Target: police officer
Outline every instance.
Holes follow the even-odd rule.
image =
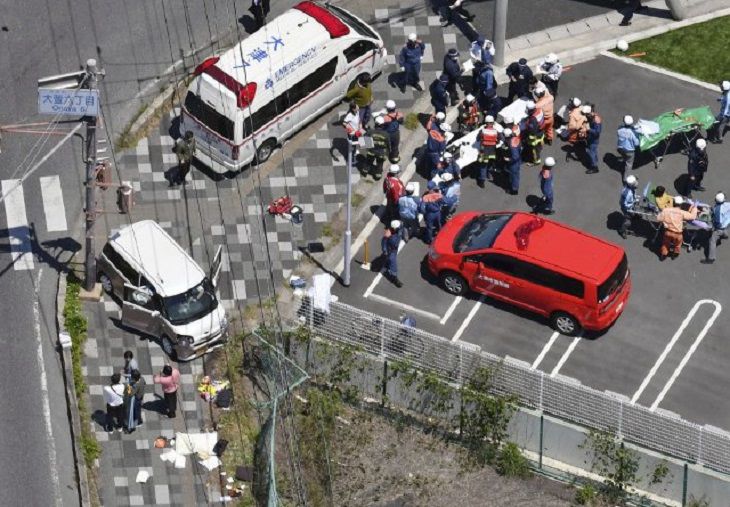
[[[541,156],[544,140],[544,136],[543,131],[545,123],[545,118],[542,109],[538,108],[533,100],[527,102],[526,108],[528,115],[525,122],[525,127],[526,135],[525,142],[528,149],[530,160],[527,165],[538,165],[542,163]]]
[[[712,134],[708,133],[709,140],[714,143],[718,144],[722,143],[722,138],[724,135],[726,126],[730,120],[730,81],[725,80],[720,85],[722,94],[718,100],[720,103],[720,110],[716,117],[716,123],[712,130]]]
[[[634,209],[637,203],[636,189],[638,185],[638,180],[634,175],[630,174],[625,177],[624,184],[620,198],[620,208],[623,215],[623,219],[619,231],[622,238],[627,239],[627,229],[631,226],[634,215]]]
[[[426,145],[426,154],[428,166],[428,172],[431,173],[437,170],[437,166],[443,153],[445,152],[447,143],[445,133],[450,130],[450,125],[444,122],[436,124],[433,124],[428,132],[428,135]]]
[[[690,198],[693,190],[704,191],[705,189],[701,184],[705,174],[708,169],[709,163],[708,155],[706,149],[706,141],[700,137],[691,149],[688,155],[688,176],[687,183],[684,195]]]
[[[389,137],[389,155],[391,163],[398,163],[400,160],[399,152],[400,134],[400,127],[404,121],[404,117],[402,113],[396,109],[396,103],[392,100],[388,100],[386,103],[386,114],[383,116]]]
[[[541,80],[547,87],[553,97],[557,97],[559,81],[561,77],[563,69],[558,57],[555,53],[549,53],[538,65],[539,70],[543,72]]]
[[[381,179],[382,175],[384,162],[388,157],[390,140],[385,121],[384,116],[377,116],[375,119],[375,129],[372,131],[371,136],[373,143],[373,147],[367,150],[367,156],[370,168],[372,168],[371,174],[376,181]]]
[[[394,164],[390,166],[388,174],[383,183],[383,189],[386,199],[386,217],[390,219],[398,217],[398,202],[400,198],[405,192],[403,182],[399,179],[400,167]]]
[[[471,94],[467,94],[464,100],[458,105],[458,122],[459,130],[462,135],[471,132],[478,126],[480,114],[479,109],[474,96]]]
[[[506,126],[502,134],[507,152],[506,163],[507,171],[509,175],[510,185],[509,193],[512,195],[517,195],[519,190],[522,151],[521,142],[521,137],[519,133],[515,134],[514,130]]]
[[[385,276],[391,280],[397,288],[404,286],[398,277],[397,256],[401,237],[399,231],[402,223],[398,220],[392,220],[384,232],[383,238],[381,240],[381,246],[382,254],[385,260]]]
[[[583,106],[583,111],[588,120],[588,124],[587,139],[586,137],[589,166],[585,174],[594,174],[599,172],[598,165],[598,153],[599,141],[602,130],[602,119],[598,113],[597,113],[595,104]]]
[[[459,52],[455,48],[451,48],[444,57],[443,64],[443,74],[448,77],[446,87],[450,97],[452,106],[457,105],[459,98],[458,93],[456,88],[458,84],[461,88],[461,82],[460,82],[463,70],[459,61]]]
[[[494,78],[494,71],[491,65],[487,64],[483,64],[474,69],[475,76],[474,87],[477,93],[486,94],[489,90],[496,89],[496,82]]]
[[[444,172],[441,176],[441,182],[439,185],[443,198],[441,223],[444,224],[455,214],[460,200],[460,182],[454,179],[452,173]]]
[[[420,84],[420,77],[421,63],[425,50],[425,44],[419,40],[415,33],[409,33],[407,42],[401,50],[399,57],[399,63],[404,74],[404,81],[403,90],[406,86],[411,85],[419,91],[424,91]]]
[[[727,229],[730,227],[730,203],[725,202],[725,195],[722,191],[715,195],[715,205],[712,210],[712,218],[713,228],[708,235],[708,245],[706,258],[702,262],[706,264],[711,264],[715,262],[716,256],[716,248],[721,239],[728,239]]]
[[[535,213],[541,212],[547,215],[554,214],[553,203],[554,196],[553,187],[553,174],[552,172],[555,165],[555,161],[553,157],[547,157],[540,173],[539,178],[542,195],[542,199],[538,205],[534,210]]]
[[[509,78],[509,89],[507,101],[508,103],[512,103],[515,97],[520,98],[529,95],[529,85],[530,81],[533,77],[533,73],[527,64],[527,60],[524,58],[520,58],[517,62],[513,62],[506,68],[506,73]]]
[[[430,244],[435,236],[440,231],[441,225],[441,210],[443,203],[443,196],[437,184],[433,181],[427,182],[427,191],[423,196],[421,200],[420,211],[424,216],[425,227],[423,237],[425,243]]]
[[[479,145],[479,153],[477,161],[479,165],[478,167],[477,184],[480,188],[484,188],[486,179],[492,180],[492,175],[497,155],[497,146],[500,140],[500,134],[494,124],[494,117],[490,115],[485,118],[485,124],[481,129],[477,137]]]
[[[491,66],[493,63],[493,59],[496,51],[493,42],[480,35],[470,44],[470,55],[476,67],[477,62]]]
[[[433,81],[429,89],[431,96],[431,103],[437,112],[445,112],[449,102],[449,95],[447,90],[447,86],[449,82],[449,77],[445,74],[441,74],[438,78]]]
[[[503,103],[501,98],[497,94],[497,90],[493,88],[484,93],[479,95],[478,99],[481,111],[485,116],[490,115],[496,118],[501,110],[503,109]]]
[[[253,14],[255,23],[255,31],[261,28],[266,22],[266,17],[270,11],[270,0],[252,0],[249,10]]]
[[[630,115],[626,115],[624,118],[623,124],[617,131],[617,150],[621,156],[624,165],[623,172],[625,176],[633,167],[633,163],[636,149],[640,146],[640,141],[634,129],[634,118]]]
[[[421,203],[421,198],[414,195],[416,184],[410,181],[405,188],[405,194],[398,200],[398,206],[400,219],[403,225],[401,230],[403,241],[408,242],[410,238],[417,237],[419,230],[419,223],[418,216]]]

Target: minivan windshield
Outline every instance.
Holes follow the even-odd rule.
[[[378,35],[368,26],[356,18],[346,11],[333,5],[326,5],[327,9],[334,12],[334,13],[351,27],[359,34],[362,36],[374,39],[379,39]]]
[[[166,315],[169,321],[174,325],[181,325],[189,323],[199,319],[211,312],[216,308],[218,303],[216,298],[214,289],[210,281],[206,278],[199,284],[184,293],[162,299]]]
[[[628,264],[626,255],[624,253],[622,260],[612,274],[598,287],[598,303],[602,303],[609,299],[621,286],[626,277],[628,269]]]
[[[459,253],[468,252],[489,248],[493,245],[499,233],[510,219],[512,218],[512,214],[484,214],[474,218],[465,225],[456,237],[453,247],[454,251]]]

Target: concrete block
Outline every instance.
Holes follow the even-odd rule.
[[[576,35],[588,32],[592,29],[586,22],[582,21],[577,21],[566,25],[566,28],[569,33],[573,35]]]
[[[542,44],[548,43],[551,39],[546,30],[539,32],[535,32],[524,36],[528,41],[530,47],[534,47],[544,45]]]
[[[571,37],[571,33],[570,33],[565,25],[549,28],[546,33],[549,38],[549,40],[553,41],[562,40]]]
[[[608,27],[610,24],[608,17],[604,14],[595,16],[583,20],[589,27],[591,31],[596,31]]]

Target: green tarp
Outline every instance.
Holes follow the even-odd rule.
[[[715,119],[709,106],[702,106],[704,107],[682,109],[664,113],[651,120],[659,125],[659,132],[651,135],[640,135],[640,150],[649,150],[673,134],[680,132],[687,132],[693,129],[697,126],[707,129],[714,123]]]

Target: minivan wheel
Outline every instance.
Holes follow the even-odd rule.
[[[165,353],[169,357],[174,360],[176,359],[176,354],[172,340],[166,335],[162,335],[161,340],[161,344],[162,348]]]
[[[104,292],[111,295],[113,291],[113,286],[110,278],[103,272],[99,274],[99,281],[101,285]]]
[[[269,139],[265,141],[258,147],[256,157],[256,163],[257,165],[265,163],[270,157],[274,150],[276,146],[276,141],[273,139]]]
[[[552,327],[563,335],[570,336],[574,336],[580,333],[581,329],[581,325],[576,318],[569,314],[564,312],[556,312],[551,317]]]
[[[452,271],[447,271],[440,273],[439,277],[442,287],[451,294],[458,296],[464,295],[468,290],[468,285],[465,279],[460,275]]]

